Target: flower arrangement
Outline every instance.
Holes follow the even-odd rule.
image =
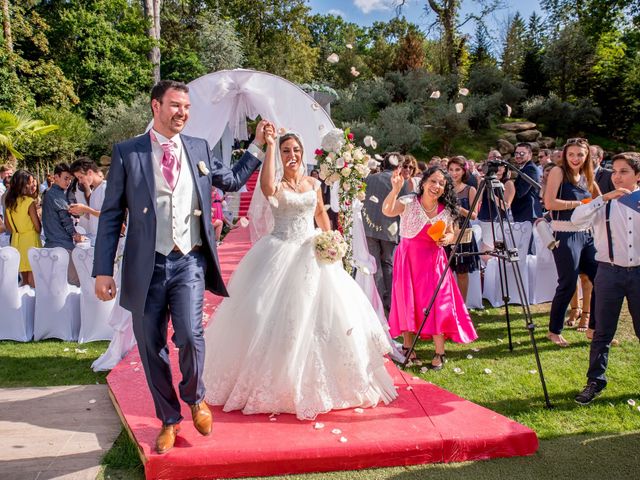
[[[347,250],[344,256],[343,261],[346,270],[351,273],[352,232],[351,232],[353,221],[352,204],[355,198],[365,201],[365,194],[366,184],[364,180],[369,174],[372,168],[378,165],[377,161],[371,158],[364,147],[356,146],[353,142],[354,136],[348,129],[344,130],[334,128],[323,137],[320,148],[315,151],[315,156],[319,169],[319,177],[328,185],[332,185],[337,182],[339,186],[339,201],[340,207],[339,216],[340,226],[347,245]],[[371,137],[367,135],[365,139],[365,146],[375,149],[377,145]]]
[[[314,238],[315,255],[320,263],[331,264],[342,259],[346,253],[348,248],[343,236],[339,231],[330,230],[319,234]]]

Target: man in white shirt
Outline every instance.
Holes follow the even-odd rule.
[[[640,240],[640,198],[631,208],[620,201],[624,197],[632,193],[638,196],[640,176],[640,153],[630,152],[613,156],[612,181],[615,189],[598,197],[589,203],[577,207],[572,215],[571,220],[574,224],[593,226],[598,268],[594,283],[595,300],[595,331],[590,350],[590,363],[587,375],[587,385],[575,398],[576,403],[587,405],[602,392],[608,382],[605,375],[608,362],[608,353],[617,328],[619,316],[625,297],[631,315],[636,336],[640,339]]]
[[[87,157],[81,157],[71,164],[70,168],[72,173],[76,178],[84,187],[86,192],[90,192],[88,201],[88,205],[81,203],[77,203],[70,205],[69,212],[74,215],[84,215],[88,220],[88,228],[85,235],[90,239],[92,247],[94,246],[97,233],[100,212],[104,200],[107,182],[104,180],[104,176],[95,162]]]

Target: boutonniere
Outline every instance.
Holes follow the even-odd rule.
[[[198,161],[198,168],[201,174],[204,175],[208,175],[210,172],[206,165],[204,161],[200,161],[199,163]]]
[[[194,209],[193,211],[193,215],[197,217],[200,217],[202,215],[202,211],[198,209]]]

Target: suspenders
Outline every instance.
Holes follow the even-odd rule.
[[[610,223],[610,217],[611,203],[610,201],[606,203],[605,212],[605,220],[607,236],[608,244],[608,252],[610,261],[613,266],[614,263],[614,258],[612,241],[612,237]]]

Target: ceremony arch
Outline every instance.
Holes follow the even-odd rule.
[[[265,72],[243,69],[217,71],[201,77],[188,84],[191,103],[190,118],[184,130],[185,134],[206,139],[212,148],[220,142],[222,160],[229,165],[234,139],[243,140],[248,139],[247,126],[247,118],[252,120],[259,116],[274,122],[278,129],[294,130],[301,135],[308,153],[306,159],[308,164],[315,165],[314,150],[320,146],[321,140],[325,133],[332,129],[334,125],[329,115],[317,101],[295,84],[281,77]]]

